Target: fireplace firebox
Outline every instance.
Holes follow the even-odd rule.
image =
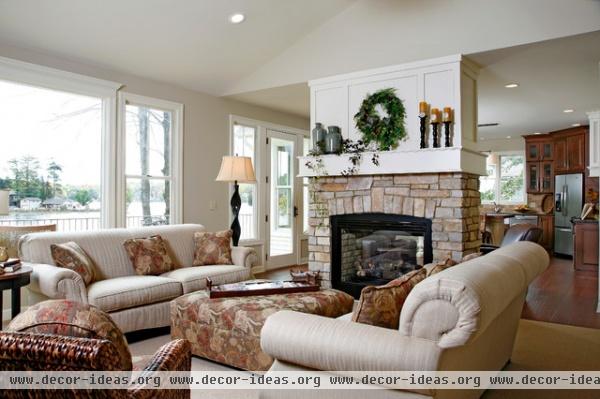
[[[332,287],[346,292],[359,299],[362,288],[368,285],[382,285],[432,261],[431,220],[425,218],[393,214],[375,213],[335,215],[330,217],[331,239],[331,279]]]

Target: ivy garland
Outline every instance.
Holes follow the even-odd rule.
[[[377,143],[379,151],[386,151],[397,147],[399,141],[405,139],[407,134],[404,124],[405,110],[403,103],[395,94],[395,89],[391,88],[387,88],[378,91],[368,96],[363,102],[358,112],[354,117],[356,126],[363,134],[363,140],[366,146],[372,143]],[[376,111],[376,105],[381,105],[389,115],[381,118]]]

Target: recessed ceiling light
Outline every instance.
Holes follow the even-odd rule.
[[[536,135],[540,135],[543,133],[539,132],[535,132],[532,134]]]
[[[506,136],[506,139],[510,139],[513,137],[510,136]]]
[[[563,112],[566,113],[570,113],[574,112],[574,109],[564,109]]]
[[[234,13],[236,14],[232,14],[229,18],[229,21],[233,24],[238,24],[244,21],[245,19],[245,15],[240,13]]]
[[[582,125],[579,123],[575,123],[570,126],[574,127],[578,127]]]
[[[505,88],[514,88],[519,87],[519,84],[517,83],[509,83],[505,85]]]

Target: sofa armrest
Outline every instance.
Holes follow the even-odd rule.
[[[433,341],[403,336],[396,330],[382,328],[358,323],[326,318],[321,316],[290,311],[279,311],[268,318],[261,332],[261,347],[266,353],[279,360],[317,370],[332,371],[358,371],[365,370],[384,371],[437,370],[438,363],[442,350]]]
[[[248,267],[246,268],[251,268],[255,265],[258,260],[258,257],[255,250],[249,247],[241,247],[232,247],[232,252],[231,252],[233,263],[234,265]]]
[[[44,295],[52,299],[64,299],[76,301],[88,304],[87,290],[84,282],[80,275],[74,271],[69,269],[46,264],[26,263],[34,269],[31,275],[31,282],[27,288],[33,291]]]

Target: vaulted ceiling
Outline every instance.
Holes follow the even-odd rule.
[[[310,79],[341,73],[458,53],[468,54],[600,30],[600,2],[596,0],[506,0],[493,2],[476,0],[129,0],[0,0],[0,43],[65,58],[69,60],[111,69],[218,95],[237,95],[266,89],[303,83]],[[229,24],[227,17],[236,12],[245,13],[246,21],[238,25]],[[281,90],[271,95],[281,103]],[[245,101],[254,101],[247,95]]]

